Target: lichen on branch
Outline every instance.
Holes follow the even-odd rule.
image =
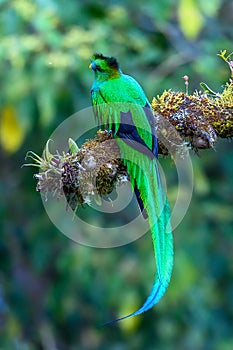
[[[164,92],[161,96],[154,97],[152,101],[152,108],[156,115],[162,116],[172,124],[183,139],[189,143],[191,147],[197,150],[202,149],[213,148],[218,138],[229,138],[233,137],[233,83],[228,83],[222,93],[219,93],[214,96],[208,96],[208,94],[200,92],[196,92],[192,95],[188,95],[182,92],[177,92],[169,90]]]

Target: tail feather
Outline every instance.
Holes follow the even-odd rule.
[[[169,203],[164,193],[161,183],[156,163],[156,159],[152,160],[144,156],[139,163],[137,159],[137,164],[131,161],[125,161],[130,178],[136,194],[139,199],[140,209],[145,209],[148,216],[148,219],[151,231],[157,270],[155,276],[155,280],[151,292],[142,306],[134,312],[130,314],[108,322],[104,323],[104,325],[109,324],[141,314],[153,307],[162,297],[166,291],[170,281],[173,265],[173,237],[171,229],[166,229],[170,227],[170,210]],[[136,180],[140,178],[140,182]]]
[[[144,207],[143,202],[140,195],[140,192],[137,187],[135,187],[134,192],[136,196],[139,207],[142,214],[145,220],[146,218],[147,220],[148,216],[147,213]]]
[[[166,289],[166,287],[164,291],[162,291],[162,295],[160,297],[162,287],[163,287],[159,281],[158,279],[157,279],[154,284],[150,294],[141,308],[130,314],[116,319],[108,321],[102,324],[102,326],[103,326],[117,322],[131,317],[136,316],[143,313],[151,308],[159,301],[155,300],[158,299],[159,300],[165,292]]]

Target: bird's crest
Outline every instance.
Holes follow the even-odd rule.
[[[104,60],[110,68],[117,69],[119,69],[119,65],[117,59],[114,57],[106,56],[102,54],[96,53],[92,56],[92,60],[98,60],[96,59]]]

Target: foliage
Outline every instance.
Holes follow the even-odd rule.
[[[150,100],[165,90],[184,90],[182,77],[187,74],[191,77],[189,89],[193,90],[204,80],[214,91],[227,81],[229,75],[221,61],[214,55],[222,49],[232,50],[232,3],[227,0],[197,1],[107,1],[61,1],[1,0],[0,5],[0,75],[1,93],[0,98],[1,188],[0,212],[1,220],[0,250],[1,254],[0,285],[0,348],[5,350],[18,349],[56,349],[63,350],[80,349],[84,350],[99,349],[155,349],[168,350],[176,347],[190,350],[203,349],[227,350],[232,348],[233,307],[232,302],[233,279],[232,264],[232,214],[233,182],[232,143],[225,141],[218,142],[215,150],[202,151],[199,160],[195,155],[193,162],[195,177],[194,192],[190,208],[183,222],[175,231],[176,255],[174,274],[171,285],[165,298],[149,314],[102,329],[99,324],[136,308],[144,299],[152,284],[154,267],[150,238],[146,235],[132,244],[115,249],[95,249],[75,244],[57,230],[48,219],[35,188],[35,181],[29,168],[21,168],[27,150],[31,149],[39,155],[52,131],[67,117],[90,104],[89,92],[93,77],[88,69],[89,57],[95,51],[116,56],[121,64],[123,70],[141,82]],[[176,196],[176,173],[169,159],[161,161],[165,171],[171,200]],[[127,212],[117,221],[127,219]],[[192,33],[189,25],[192,19]]]

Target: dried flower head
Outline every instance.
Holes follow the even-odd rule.
[[[64,194],[68,204],[73,210],[77,209],[78,205],[83,205],[90,202],[93,197],[99,205],[102,196],[106,195],[112,192],[117,183],[125,182],[125,178],[128,177],[126,170],[120,159],[119,148],[109,132],[99,130],[94,139],[86,141],[80,150],[72,139],[69,139],[70,152],[61,154],[57,153],[53,156],[49,150],[49,141],[47,142],[45,150],[41,158],[33,152],[28,152],[27,157],[32,159],[35,163],[26,165],[38,166],[41,171],[33,176],[38,180],[37,186],[37,190],[47,197],[50,192],[57,198],[61,198]]]

